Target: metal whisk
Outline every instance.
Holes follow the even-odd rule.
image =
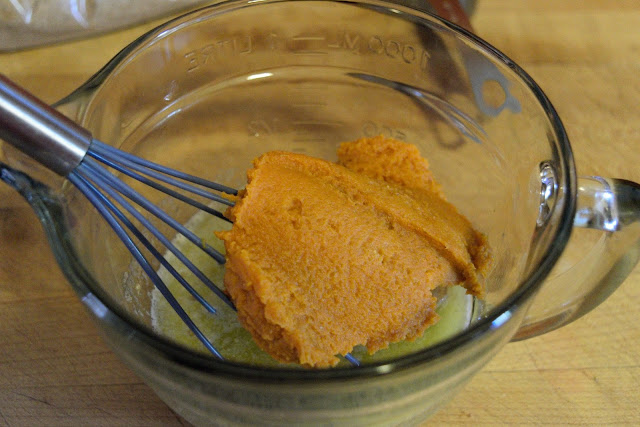
[[[92,138],[91,133],[16,85],[4,76],[0,74],[0,137],[51,170],[68,179],[92,204],[113,229],[157,288],[188,327],[213,354],[222,359],[221,354],[198,328],[173,296],[134,241],[133,237],[174,276],[179,283],[211,313],[215,313],[215,309],[177,272],[125,214],[126,212],[145,228],[222,300],[233,309],[233,304],[223,292],[214,284],[147,219],[133,205],[140,206],[194,243],[219,263],[225,263],[224,256],[193,233],[107,170],[105,166],[111,168],[208,213],[224,219],[222,213],[169,187],[177,188],[193,194],[231,206],[233,202],[210,190],[234,195],[238,192],[232,188],[168,168],[119,150]]]
[[[237,195],[235,189],[169,168],[138,157],[105,144],[93,138],[91,133],[41,101],[0,74],[0,138],[14,146],[52,171],[68,179],[91,203],[112,228],[157,288],[182,320],[212,354],[223,360],[222,355],[196,325],[174,297],[135,242],[134,238],[208,311],[212,313],[216,311],[176,270],[152,244],[132,221],[132,217],[183,263],[187,268],[225,303],[235,309],[233,304],[221,289],[213,283],[146,218],[133,205],[138,205],[165,223],[199,247],[221,265],[226,260],[223,255],[106,169],[108,167],[179,200],[217,217],[226,219],[222,213],[172,188],[176,188],[230,206],[234,203],[219,193]],[[348,353],[345,357],[353,365],[359,365],[359,361]]]

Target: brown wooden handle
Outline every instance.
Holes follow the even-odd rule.
[[[427,0],[432,7],[437,15],[462,27],[469,31],[473,31],[469,18],[458,0]]]

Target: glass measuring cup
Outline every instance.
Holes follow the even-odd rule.
[[[572,217],[576,188],[568,145],[559,122],[537,88],[518,70],[484,46],[429,17],[396,8],[401,14],[316,3],[297,13],[294,5],[280,4],[237,10],[229,5],[221,16],[212,16],[218,9],[200,14],[201,23],[178,20],[127,53],[99,78],[61,107],[95,132],[96,136],[144,156],[240,186],[251,156],[275,146],[330,157],[338,141],[380,132],[418,144],[432,163],[436,175],[445,183],[448,196],[491,238],[498,256],[487,305],[468,331],[441,345],[403,359],[358,370],[304,373],[260,370],[215,363],[177,348],[145,332],[143,295],[133,299],[139,306],[129,307],[122,279],[130,264],[102,224],[73,193],[52,183],[52,197],[37,189],[32,204],[42,203],[62,238],[55,240],[68,273],[87,304],[92,305],[114,348],[176,408],[190,420],[224,419],[272,421],[324,421],[324,416],[369,423],[420,417],[444,401],[515,332],[533,293],[564,245]],[[541,307],[558,310],[542,313],[532,306],[520,336],[542,331],[593,305],[594,292],[607,292],[616,282],[597,287],[577,280],[579,269],[565,275],[583,286],[577,288],[561,282],[546,284],[556,295],[562,289],[574,304],[560,307],[551,300],[535,300]],[[624,206],[625,188],[631,198],[633,186],[606,180],[618,189],[618,196],[595,185],[582,185],[578,198],[580,218],[602,219],[602,227],[623,226],[636,214]],[[637,241],[636,223],[598,241],[611,259],[596,257],[601,271],[608,271],[616,257]],[[293,27],[290,19],[269,23],[267,17],[297,16],[300,12],[327,25]],[[416,70],[413,52],[428,42],[432,68]],[[254,56],[240,36],[246,31],[257,45],[267,29],[275,49],[264,43]],[[478,98],[473,80],[490,71],[494,74]],[[257,20],[264,32],[244,24],[250,18]],[[59,210],[58,197],[70,206]],[[20,177],[6,169],[6,179]],[[207,75],[192,76],[206,66]],[[597,204],[589,201],[590,195],[601,197]],[[619,210],[606,218],[606,208]],[[339,31],[356,30],[339,38]],[[320,34],[304,33],[315,27]],[[488,56],[489,63],[474,64]]]

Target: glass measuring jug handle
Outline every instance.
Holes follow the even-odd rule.
[[[597,177],[583,177],[578,179],[578,198],[573,233],[564,252],[558,263],[535,298],[514,340],[530,338],[558,328],[584,315],[604,301],[629,275],[640,258],[640,185],[626,180]],[[590,246],[585,248],[585,242]]]

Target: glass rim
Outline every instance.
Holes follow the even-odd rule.
[[[168,360],[214,375],[227,376],[244,380],[285,380],[293,382],[311,380],[342,380],[350,378],[365,378],[384,375],[422,365],[451,353],[490,331],[494,323],[502,316],[526,302],[538,289],[564,250],[572,229],[576,206],[576,174],[572,151],[566,131],[557,112],[540,87],[522,68],[500,51],[476,35],[459,26],[430,13],[381,0],[305,0],[309,2],[340,3],[367,6],[380,12],[380,8],[394,11],[393,16],[405,19],[409,17],[415,22],[429,22],[451,30],[471,44],[511,69],[534,95],[546,113],[555,135],[555,142],[564,181],[563,189],[569,197],[565,197],[557,203],[554,209],[561,209],[558,227],[549,246],[535,269],[521,281],[517,289],[499,305],[492,309],[490,313],[463,331],[433,346],[387,361],[368,363],[362,366],[337,367],[324,369],[277,368],[256,366],[230,361],[222,361],[187,348],[155,333],[150,327],[140,324],[100,291],[97,281],[87,280],[86,272],[78,274],[76,262],[66,262],[67,258],[74,261],[74,254],[64,248],[55,256],[68,267],[63,269],[79,291],[96,295],[112,316],[108,316],[112,327],[123,330],[132,329],[138,331],[137,338],[159,351]],[[118,53],[101,69],[82,85],[53,105],[58,106],[74,103],[77,97],[96,91],[110,74],[130,56],[179,29],[202,20],[213,19],[218,15],[249,7],[279,3],[291,3],[293,0],[231,0],[191,11],[158,25],[133,41]]]

